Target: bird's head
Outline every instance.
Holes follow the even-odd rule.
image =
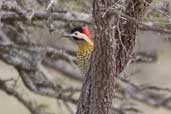
[[[76,27],[71,30],[70,34],[66,34],[63,36],[71,39],[71,40],[78,44],[88,43],[92,45],[93,45],[93,43],[91,39],[90,33],[87,27],[83,26],[84,27]]]

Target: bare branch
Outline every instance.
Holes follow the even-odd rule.
[[[49,13],[48,11],[36,11],[32,12],[28,11],[24,9],[20,9],[22,8],[20,7],[15,6],[8,8],[10,6],[6,5],[4,6],[7,7],[8,11],[4,11],[6,10],[0,12],[1,21],[3,22],[20,21],[26,21],[30,20],[35,21],[47,20],[51,18],[54,20],[61,21],[78,22],[84,23],[87,24],[91,24],[92,20],[92,16],[89,14],[78,12],[61,11],[57,11]],[[112,7],[110,7],[109,11],[111,11],[111,13],[118,16],[119,15],[121,15],[122,19],[125,19],[126,21],[130,21],[138,25],[140,30],[149,30],[164,33],[171,34],[171,30],[163,27],[159,25],[158,26],[154,26],[148,25],[144,23],[140,22],[135,19],[130,17],[130,16],[124,14],[117,11],[114,11]],[[28,18],[31,12],[32,15],[32,18]],[[9,12],[9,9],[12,9],[12,11],[10,10]]]
[[[166,108],[171,109],[171,96],[169,95],[168,97],[168,94],[170,94],[170,91],[169,89],[164,89],[157,87],[147,87],[143,88],[138,86],[134,84],[129,81],[122,79],[117,81],[119,82],[119,86],[120,90],[119,90],[123,95],[129,99],[130,98],[135,99],[133,100],[138,100],[138,101],[146,103],[156,107],[162,106],[163,107],[168,107]]]
[[[47,112],[46,112],[34,103],[36,102],[30,99],[29,98],[28,96],[24,96],[23,93],[17,91],[16,88],[15,88],[11,85],[10,87],[9,83],[8,85],[6,80],[5,80],[0,79],[0,90],[4,91],[5,93],[9,95],[14,97],[27,108],[30,112],[30,113],[37,114],[51,114]]]

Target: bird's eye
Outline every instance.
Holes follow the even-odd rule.
[[[73,34],[78,35],[77,31],[76,33]]]

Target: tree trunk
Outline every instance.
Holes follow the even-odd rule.
[[[136,24],[130,21],[124,19],[112,12],[114,11],[118,11],[126,15],[136,19],[140,21],[142,18],[148,5],[141,0],[128,0],[123,4],[122,4],[125,8],[125,10],[116,10],[115,6],[119,3],[118,0],[94,0],[93,5],[94,27],[95,34],[94,43],[94,49],[92,55],[90,59],[90,65],[88,70],[86,74],[85,80],[83,84],[82,92],[80,98],[77,111],[77,114],[112,114],[111,106],[112,108],[112,98],[114,90],[115,78],[124,68],[129,60],[135,43],[135,39],[137,26]],[[147,0],[147,2],[151,2],[151,0]]]

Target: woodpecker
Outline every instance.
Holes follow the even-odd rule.
[[[79,68],[83,76],[84,74],[85,76],[85,72],[86,73],[89,62],[89,60],[91,53],[93,49],[93,41],[92,41],[90,33],[87,27],[84,26],[80,27],[76,27],[72,29],[70,34],[67,34],[63,36],[66,37],[70,39],[77,44],[78,48],[76,53],[77,59],[77,61],[76,59]]]

